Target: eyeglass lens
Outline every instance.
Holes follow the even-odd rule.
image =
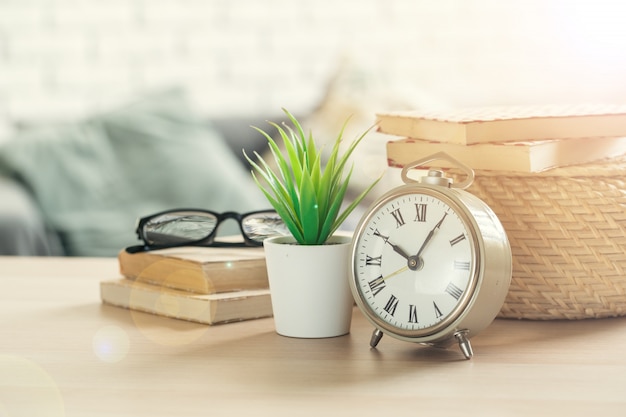
[[[187,212],[173,212],[158,216],[150,220],[144,225],[143,234],[148,244],[153,245],[163,245],[174,244],[197,241],[205,238],[211,234],[215,228],[218,222],[217,217],[209,213]]]
[[[250,239],[257,242],[261,242],[268,237],[279,234],[282,235],[287,235],[289,232],[282,219],[274,212],[261,212],[259,213],[252,213],[244,216],[241,221],[244,234]]]
[[[167,213],[151,219],[144,225],[143,232],[147,244],[154,245],[168,245],[199,241],[206,238],[213,233],[219,222],[218,217],[210,213],[185,211]],[[260,243],[267,237],[278,234],[285,235],[289,233],[281,218],[274,211],[245,214],[241,221],[241,225],[245,236],[252,240]]]

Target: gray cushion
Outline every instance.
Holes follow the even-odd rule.
[[[63,250],[56,236],[48,232],[41,220],[38,207],[22,185],[8,178],[0,177],[0,255],[37,256],[62,255]]]
[[[236,157],[219,136],[192,112],[182,91],[175,89],[152,95],[109,113],[95,116],[79,123],[31,130],[8,142],[0,150],[0,172],[5,171],[22,181],[32,192],[48,225],[62,234],[67,254],[89,256],[114,256],[122,247],[137,243],[134,228],[136,218],[161,210],[183,207],[196,207],[222,211],[230,210],[245,211],[266,208],[268,204]]]

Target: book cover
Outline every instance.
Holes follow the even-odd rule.
[[[441,151],[445,152],[473,169],[498,170],[517,172],[539,172],[558,167],[584,163],[620,156],[626,154],[626,137],[602,137],[600,138],[582,138],[563,140],[554,140],[527,142],[495,143],[468,145],[448,144],[407,138],[387,143],[387,154],[389,166],[402,167],[416,160]],[[452,166],[444,161],[440,161],[432,165],[447,168]]]
[[[626,136],[626,105],[579,105],[577,106],[548,106],[502,107],[467,109],[433,112],[411,111],[383,112],[376,114],[377,130],[383,133],[425,140],[466,145],[491,142],[505,142],[614,136]]]
[[[195,294],[123,278],[114,280],[102,281],[100,285],[100,294],[103,303],[111,305],[173,318],[211,325],[273,316],[269,289],[257,290],[248,290],[215,294]]]
[[[123,250],[117,255],[121,274],[128,278],[143,282],[201,294],[210,294],[255,289],[265,289],[269,287],[264,252],[262,247],[256,248],[240,248],[192,247],[188,246],[135,253],[129,253]]]

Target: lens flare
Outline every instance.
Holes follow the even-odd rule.
[[[125,331],[118,327],[110,325],[112,326],[106,326],[97,331],[93,338],[93,349],[96,356],[102,361],[110,363],[115,363],[124,359],[128,353],[130,344],[128,336]]]
[[[60,417],[65,415],[65,406],[59,389],[53,378],[42,367],[31,361],[21,357],[0,354],[0,416],[43,416]]]

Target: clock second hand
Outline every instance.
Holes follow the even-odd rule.
[[[401,268],[393,272],[382,278],[383,282],[384,281],[397,275],[409,269],[409,267],[410,266],[406,265]]]

